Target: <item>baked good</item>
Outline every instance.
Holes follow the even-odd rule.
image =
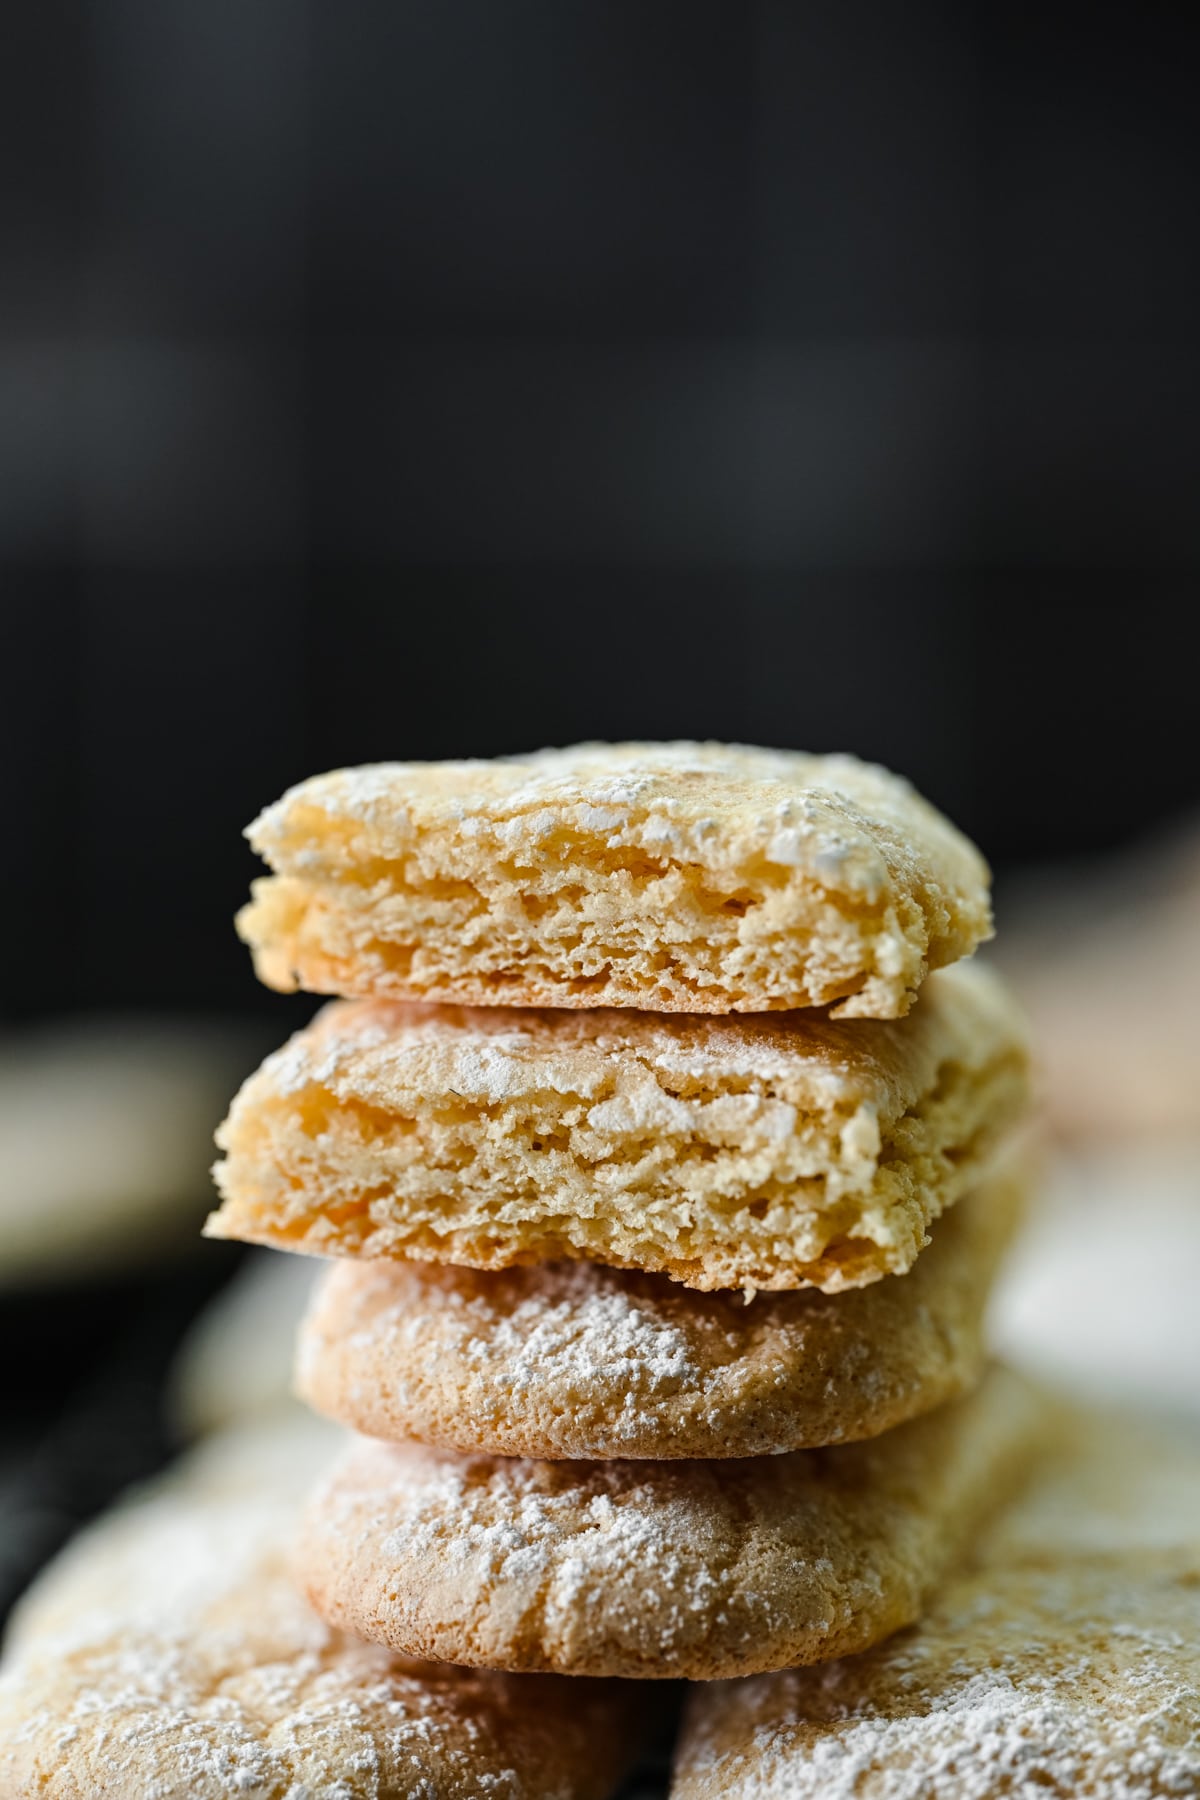
[[[216,1141],[228,1154],[214,1171],[225,1205],[209,1219],[208,1232],[319,1254],[415,1258],[491,1269],[567,1257],[662,1272],[695,1288],[818,1286],[831,1293],[910,1267],[933,1219],[981,1178],[1027,1095],[1027,1058],[1022,1021],[1000,983],[981,968],[969,965],[932,976],[907,1019],[844,1023],[813,1012],[713,1020],[636,1013],[435,1009],[383,1002],[336,1003],[268,1060],[239,1093]]]
[[[334,771],[295,786],[248,827],[248,838],[276,873],[257,882],[238,923],[264,982],[279,989],[486,1005],[631,1006],[666,1012],[757,1011],[836,1003],[844,1016],[895,1017],[905,1012],[927,971],[963,957],[991,933],[987,867],[974,847],[901,779],[856,759],[706,743],[586,744],[497,761],[384,764]]]
[[[331,1622],[399,1651],[470,1665],[580,1675],[709,1679],[834,1658],[873,1644],[918,1616],[929,1594],[1022,1469],[1044,1422],[1043,1408],[1025,1384],[997,1369],[975,1394],[865,1443],[724,1462],[538,1461],[454,1454],[360,1440],[334,1468],[303,1513],[295,1570],[318,1611]]]
[[[1181,1439],[1169,1444],[1109,1416],[1061,1430],[1061,1452],[989,1533],[976,1564],[936,1595],[922,1623],[865,1654],[813,1670],[795,1670],[696,1690],[690,1699],[677,1757],[671,1800],[989,1800],[1076,1800],[1157,1800],[1200,1792],[1200,1455]]]
[[[983,1372],[983,1313],[993,1276],[1022,1208],[1024,1178],[1011,1170],[986,1181],[936,1224],[929,1246],[909,1273],[833,1297],[811,1289],[759,1295],[748,1304],[738,1292],[697,1293],[667,1279],[578,1261],[487,1272],[413,1262],[340,1260],[324,1271],[298,1335],[295,1377],[297,1394],[319,1411],[371,1437],[415,1440],[447,1449],[525,1457],[652,1458],[750,1457],[871,1437],[968,1390]]]
[[[286,1547],[294,1522],[295,1495],[329,1433],[263,1427],[233,1439],[88,1530],[38,1583],[19,1611],[0,1681],[0,1789],[6,1800],[95,1800],[99,1794],[160,1800],[301,1800],[411,1800],[417,1795],[462,1800],[493,1794],[519,1800],[604,1800],[637,1747],[640,1695],[630,1684],[568,1683],[549,1677],[525,1679],[411,1661],[329,1629],[307,1606],[286,1573]]]

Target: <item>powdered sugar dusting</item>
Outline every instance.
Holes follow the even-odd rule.
[[[584,1675],[712,1677],[802,1663],[859,1649],[918,1610],[920,1600],[1033,1448],[1044,1417],[1028,1391],[998,1374],[972,1399],[889,1433],[886,1443],[739,1461],[538,1460],[359,1442],[332,1472],[304,1515],[299,1551],[325,1615],[397,1648],[458,1662]]]
[[[478,1795],[484,1800],[569,1800],[602,1792],[608,1748],[595,1742],[620,1716],[612,1697],[578,1694],[568,1708],[552,1684],[413,1663],[332,1630],[317,1618],[294,1587],[286,1566],[295,1504],[309,1474],[309,1459],[285,1443],[277,1466],[257,1448],[244,1491],[220,1494],[189,1472],[148,1501],[101,1523],[44,1581],[23,1610],[13,1654],[0,1683],[0,1793],[31,1794],[69,1778],[62,1792],[126,1794],[149,1800],[377,1800],[382,1793]]]
[[[478,1366],[495,1353],[506,1358],[506,1374],[516,1398],[535,1388],[561,1385],[568,1392],[578,1388],[619,1413],[629,1432],[644,1427],[649,1416],[640,1410],[642,1401],[655,1400],[702,1376],[681,1330],[637,1304],[633,1297],[616,1286],[583,1292],[576,1303],[569,1296],[546,1308],[533,1295],[522,1302],[509,1317],[498,1324],[490,1341],[482,1336],[469,1337],[465,1347],[468,1360]]]
[[[655,1477],[653,1466],[616,1462],[589,1464],[581,1481],[578,1464],[541,1465],[534,1461],[457,1457],[405,1445],[402,1452],[366,1443],[343,1463],[314,1505],[324,1524],[354,1546],[354,1559],[383,1571],[427,1566],[439,1593],[491,1594],[490,1609],[498,1616],[537,1615],[542,1636],[587,1647],[599,1604],[611,1615],[643,1616],[653,1613],[659,1654],[669,1660],[673,1647],[703,1631],[722,1577],[688,1553],[691,1513],[685,1477],[675,1490]],[[632,1571],[642,1575],[636,1596],[628,1591]]]
[[[1045,1799],[1156,1800],[1200,1794],[1200,1457],[1183,1445],[1168,1446],[1116,1419],[1067,1430],[1063,1448],[1022,1501],[990,1534],[979,1564],[940,1594],[925,1622],[861,1657],[704,1690],[692,1700],[681,1748],[676,1800],[941,1800]],[[1163,1499],[1175,1490],[1164,1516],[1174,1522],[1174,1542],[1165,1543]],[[1078,1529],[1065,1530],[1069,1510]]]
[[[613,1437],[634,1439],[661,1428],[662,1403],[686,1388],[701,1396],[720,1389],[724,1359],[700,1362],[695,1344],[670,1315],[672,1296],[658,1307],[595,1264],[554,1265],[552,1298],[531,1290],[508,1312],[496,1307],[482,1292],[441,1285],[433,1320],[418,1306],[401,1303],[350,1336],[350,1347],[370,1347],[370,1368],[382,1362],[401,1396],[410,1370],[423,1382],[423,1356],[427,1351],[455,1358],[470,1393],[470,1412],[480,1429],[525,1405],[602,1415]],[[324,1349],[320,1336],[303,1335],[300,1342],[304,1358],[320,1358]]]
[[[961,1655],[950,1657],[941,1618],[886,1653],[889,1691],[880,1703],[864,1697],[877,1657],[862,1658],[863,1670],[835,1663],[817,1680],[796,1685],[793,1708],[770,1702],[733,1753],[703,1731],[688,1747],[688,1766],[708,1765],[720,1769],[719,1793],[743,1800],[853,1800],[866,1794],[890,1800],[990,1800],[1001,1794],[1032,1800],[1088,1794],[1099,1800],[1150,1800],[1156,1796],[1196,1794],[1200,1780],[1200,1706],[1194,1681],[1182,1677],[1186,1648],[1178,1633],[1140,1634],[1131,1645],[1111,1605],[1145,1606],[1146,1592],[1114,1584],[1100,1607],[1082,1600],[1076,1583],[1048,1576],[1043,1593],[1054,1619],[1033,1607],[1025,1621],[1015,1609],[1016,1594],[1001,1578],[990,1597],[980,1593],[976,1619],[959,1615]],[[988,1612],[1004,1615],[1004,1631],[989,1627]],[[789,1678],[773,1678],[781,1695]]]

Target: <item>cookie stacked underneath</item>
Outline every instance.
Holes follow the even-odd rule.
[[[220,1134],[222,1203],[209,1232],[333,1258],[300,1337],[297,1385],[312,1405],[360,1433],[308,1505],[295,1558],[300,1583],[328,1623],[404,1654],[505,1671],[701,1679],[800,1666],[867,1648],[915,1617],[1038,1436],[1040,1408],[1001,1371],[982,1377],[981,1312],[1021,1196],[1000,1155],[1026,1100],[1026,1055],[1020,1022],[996,980],[956,963],[990,933],[986,868],[972,847],[900,780],[853,760],[702,745],[634,745],[547,752],[525,760],[344,770],[292,789],[249,833],[272,866],[240,923],[268,983],[341,995],[243,1087]]]

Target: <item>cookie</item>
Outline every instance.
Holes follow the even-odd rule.
[[[1043,1409],[1018,1379],[996,1370],[975,1394],[863,1444],[722,1462],[540,1461],[468,1456],[363,1440],[351,1446],[305,1511],[297,1544],[296,1575],[328,1621],[397,1650],[467,1665],[579,1675],[709,1679],[829,1659],[869,1646],[918,1616],[928,1595],[1011,1482],[1036,1441]]]
[[[970,964],[932,977],[905,1020],[841,1023],[818,1013],[689,1020],[636,1013],[433,1009],[377,1001],[334,1004],[264,1064],[239,1093],[216,1141],[228,1154],[214,1173],[225,1204],[208,1222],[209,1233],[325,1255],[416,1258],[487,1269],[571,1257],[664,1273],[694,1288],[790,1288],[813,1284],[831,1293],[908,1269],[921,1249],[929,1222],[980,1179],[1026,1098],[1027,1060],[1022,1022],[996,978]]]
[[[573,1262],[487,1273],[412,1263],[344,1260],[325,1271],[300,1330],[296,1358],[296,1392],[315,1409],[374,1438],[419,1440],[445,1449],[525,1457],[658,1458],[750,1457],[871,1437],[965,1392],[977,1382],[983,1366],[983,1316],[988,1290],[1021,1208],[1023,1182],[1012,1172],[989,1181],[946,1214],[911,1273],[834,1297],[810,1290],[759,1296],[748,1304],[736,1293],[697,1294],[666,1279]]]
[[[85,1533],[37,1586],[21,1607],[0,1681],[0,1793],[12,1800],[94,1800],[99,1794],[172,1800],[298,1800],[302,1794],[346,1800],[478,1799],[485,1794],[520,1800],[601,1800],[612,1791],[638,1738],[639,1690],[626,1684],[565,1683],[550,1677],[522,1679],[407,1660],[332,1630],[313,1614],[288,1577],[285,1550],[294,1522],[295,1491],[308,1472],[310,1434],[294,1454],[290,1434],[259,1432],[255,1447],[240,1439],[224,1470],[170,1477],[152,1497],[121,1509]]]
[[[978,1565],[946,1586],[919,1625],[866,1654],[814,1670],[797,1670],[696,1690],[691,1696],[677,1757],[671,1800],[993,1800],[1044,1800],[1045,1795],[1113,1800],[1151,1800],[1200,1792],[1200,1456],[1188,1446],[1149,1442],[1140,1431],[1107,1418],[1093,1426],[1090,1445],[1069,1439],[1071,1456],[1057,1460],[992,1534]]]
[[[712,744],[587,744],[498,761],[385,764],[335,771],[295,786],[251,825],[246,835],[276,873],[258,882],[237,923],[265,983],[278,989],[480,1005],[617,1006],[717,1014],[835,1004],[844,1016],[895,1017],[905,1012],[928,970],[954,962],[991,934],[988,869],[976,849],[901,779],[856,759]]]

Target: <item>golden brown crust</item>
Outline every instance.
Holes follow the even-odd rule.
[[[697,1294],[661,1276],[632,1274],[585,1262],[485,1273],[426,1264],[344,1260],[325,1272],[300,1331],[296,1362],[297,1392],[319,1411],[373,1438],[418,1440],[444,1449],[541,1458],[700,1458],[749,1457],[872,1437],[969,1390],[983,1371],[983,1311],[990,1284],[1021,1207],[1024,1183],[1013,1173],[996,1177],[956,1206],[934,1229],[932,1243],[909,1274],[833,1297],[808,1289],[744,1301],[740,1293]]]
[[[678,1749],[671,1800],[989,1800],[1160,1800],[1200,1791],[1200,1458],[1189,1446],[1155,1443],[1132,1425],[1098,1419],[1081,1432],[1064,1427],[1062,1452],[990,1534],[976,1565],[947,1584],[919,1625],[865,1654],[812,1671],[796,1670],[697,1690],[691,1696]]]
[[[287,1574],[285,1550],[308,1457],[275,1459],[261,1442],[245,1447],[246,1480],[197,1480],[189,1473],[169,1478],[150,1499],[120,1509],[86,1534],[25,1601],[0,1682],[0,1791],[6,1800],[127,1800],[154,1795],[154,1800],[297,1800],[303,1795],[353,1800],[406,1800],[435,1793],[439,1800],[478,1800],[485,1795],[525,1800],[605,1800],[637,1743],[640,1696],[626,1684],[570,1684],[550,1678],[521,1679],[405,1659],[326,1627],[305,1604]]]
[[[585,745],[499,761],[389,764],[337,771],[305,781],[264,812],[246,834],[277,874],[258,883],[238,922],[264,981],[280,989],[476,1005],[633,1006],[664,1012],[760,1011],[839,1003],[846,1016],[895,1017],[906,1011],[926,972],[968,954],[991,933],[987,867],[973,846],[901,779],[853,758],[710,744]]]
[[[928,1593],[1023,1468],[1043,1423],[1042,1408],[1018,1380],[996,1370],[976,1394],[866,1443],[732,1462],[541,1462],[469,1456],[360,1441],[334,1470],[305,1513],[297,1548],[297,1572],[318,1611],[332,1622],[396,1649],[470,1665],[581,1675],[708,1679],[833,1658],[866,1647],[918,1616]]]
[[[982,1177],[1027,1095],[1024,1027],[1002,987],[982,969],[968,965],[934,976],[905,1020],[844,1023],[814,1013],[686,1020],[639,1013],[434,1009],[365,1001],[331,1006],[249,1079],[217,1136],[228,1157],[214,1171],[225,1205],[209,1220],[208,1232],[319,1254],[408,1258],[494,1269],[571,1257],[663,1273],[694,1288],[852,1288],[912,1265],[931,1221]]]

